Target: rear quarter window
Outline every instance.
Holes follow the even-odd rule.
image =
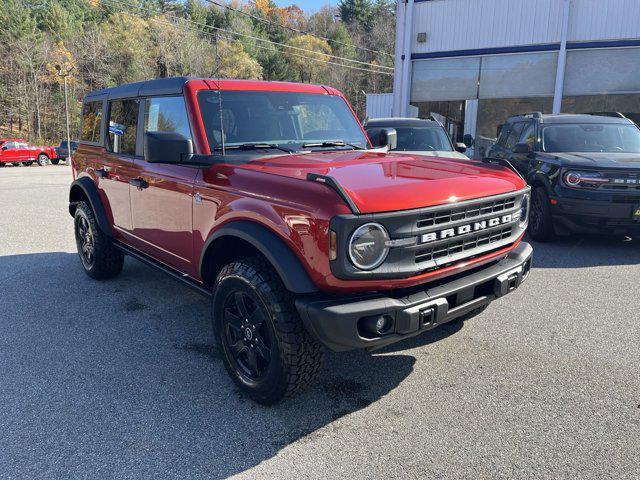
[[[82,141],[96,143],[100,143],[100,133],[102,117],[102,101],[96,101],[92,102],[87,102],[83,105],[82,114],[82,124],[80,137]]]

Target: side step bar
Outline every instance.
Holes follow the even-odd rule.
[[[147,265],[152,267],[164,273],[208,298],[212,296],[212,293],[200,284],[190,277],[175,270],[134,249],[119,242],[115,241],[113,243],[115,247],[126,255],[136,259]]]

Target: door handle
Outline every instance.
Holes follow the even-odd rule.
[[[141,177],[136,177],[138,178],[131,179],[129,182],[130,185],[135,187],[139,190],[141,190],[146,188],[150,185]]]
[[[108,171],[104,168],[100,168],[95,170],[96,175],[100,178],[107,178],[108,176]]]

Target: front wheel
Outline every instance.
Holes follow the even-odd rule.
[[[39,166],[44,166],[48,165],[49,161],[49,157],[45,154],[39,154],[37,158],[37,162]]]
[[[212,304],[213,325],[217,343],[228,372],[243,394],[261,404],[271,405],[300,392],[313,383],[319,374],[324,356],[324,348],[305,329],[295,307],[293,294],[287,291],[278,275],[267,261],[257,256],[236,261],[225,266],[217,277]]]
[[[554,240],[556,235],[554,230],[549,198],[543,187],[538,187],[533,190],[531,201],[531,207],[529,217],[528,234],[535,240],[541,242],[548,242]]]
[[[115,248],[110,238],[99,228],[93,211],[87,203],[79,202],[76,207],[74,218],[75,235],[78,253],[85,271],[91,278],[99,280],[108,279],[114,277],[120,273],[123,267],[124,261],[124,254]]]

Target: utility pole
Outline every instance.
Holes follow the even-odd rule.
[[[72,151],[72,146],[70,138],[69,115],[67,93],[67,77],[70,76],[73,66],[68,66],[64,69],[59,65],[55,65],[56,73],[63,78],[64,86],[64,97],[65,107],[66,125],[67,147],[68,152],[67,163],[69,165],[71,165]]]

